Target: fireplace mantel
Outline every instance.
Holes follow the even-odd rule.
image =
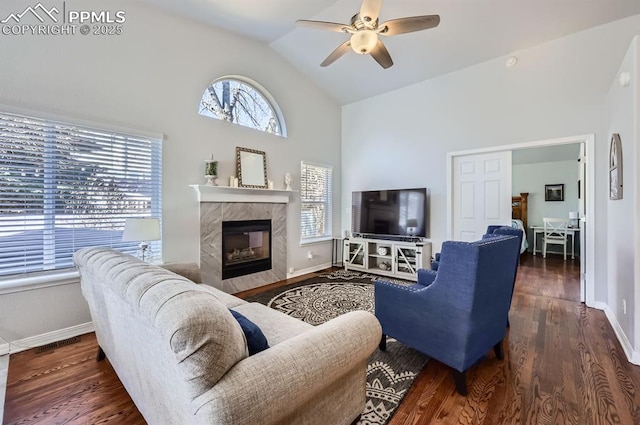
[[[199,202],[226,202],[249,203],[289,203],[292,195],[297,191],[287,190],[261,189],[223,186],[190,185],[197,193]]]

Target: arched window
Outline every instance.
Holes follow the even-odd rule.
[[[269,93],[257,83],[245,77],[235,76],[230,76],[217,79],[205,90],[199,108],[199,114],[226,121],[280,136],[286,137],[286,128],[282,114],[275,101]]]

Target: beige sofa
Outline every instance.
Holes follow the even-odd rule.
[[[80,272],[82,291],[89,305],[99,344],[134,402],[149,424],[195,425],[200,424],[314,424],[331,425],[350,424],[359,416],[365,405],[366,361],[381,339],[380,325],[373,315],[365,312],[352,312],[315,327],[259,304],[247,302],[205,284],[199,285],[175,273],[106,248],[86,248],[75,253],[74,260]],[[244,333],[228,308],[241,313],[260,327],[267,338],[270,348],[249,357]]]

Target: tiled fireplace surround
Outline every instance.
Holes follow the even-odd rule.
[[[216,287],[228,293],[235,293],[282,280],[286,278],[286,264],[287,260],[286,245],[286,218],[287,204],[291,192],[270,190],[220,187],[194,186],[199,195],[200,207],[200,263],[203,281]],[[222,280],[222,221],[253,220],[268,220],[272,220],[272,269],[243,276]]]

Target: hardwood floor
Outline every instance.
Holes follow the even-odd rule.
[[[520,268],[510,316],[511,325],[505,346],[505,361],[498,361],[492,352],[466,375],[470,394],[464,398],[455,391],[451,370],[436,361],[429,361],[392,419],[389,425],[464,424],[494,425],[499,424],[640,424],[640,367],[629,364],[603,312],[587,308],[579,303],[579,269],[576,262],[555,257],[544,258],[524,257]],[[41,353],[32,350],[12,355],[10,360],[4,424],[115,424],[122,425],[145,424],[107,361],[95,362],[96,343],[94,334],[80,336],[80,342]],[[257,291],[242,294],[248,296]]]
[[[588,308],[579,303],[579,267],[577,261],[563,261],[561,257],[544,258],[528,256],[521,263],[510,314],[510,326],[505,346],[505,360],[501,362],[491,353],[468,373],[469,394],[466,398],[456,394],[450,369],[435,361],[428,362],[392,419],[388,425],[457,424],[611,424],[640,425],[640,367],[629,364],[603,312]]]

